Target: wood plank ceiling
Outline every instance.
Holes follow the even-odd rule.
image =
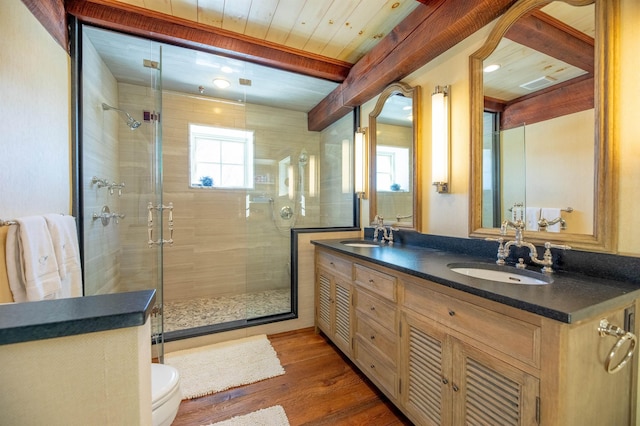
[[[117,0],[117,2],[131,5],[227,31],[304,52],[353,64],[361,58],[408,15],[420,5],[419,1],[411,0],[199,0]]]

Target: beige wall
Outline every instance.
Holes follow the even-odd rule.
[[[574,208],[572,213],[561,213],[567,224],[566,232],[582,234],[593,234],[593,212],[594,202],[592,190],[577,190],[583,188],[593,181],[594,171],[594,146],[593,141],[594,109],[580,112],[525,126],[503,131],[501,140],[503,175],[503,200],[511,200],[503,205],[503,217],[510,217],[507,210],[513,206],[514,202],[526,202],[527,207],[548,208]],[[510,145],[515,152],[512,157],[508,154]],[[508,171],[506,166],[512,166],[514,170]],[[552,221],[555,217],[544,217]],[[522,198],[523,188],[526,200]],[[524,177],[524,182],[516,177]],[[524,156],[521,150],[524,144]]]
[[[151,424],[151,406],[150,335],[149,320],[144,326],[134,327],[6,345],[0,351],[0,378],[3,388],[0,403],[1,423],[8,425],[58,425],[62,426],[109,425],[136,425],[145,426]]]
[[[619,153],[619,184],[618,251],[622,254],[640,256],[640,227],[636,226],[640,209],[640,128],[638,117],[638,112],[640,108],[640,80],[637,73],[640,68],[640,56],[638,52],[640,48],[640,3],[636,0],[621,0],[620,51],[620,70],[617,89],[614,96],[617,101],[615,108],[618,120],[615,124],[615,134],[617,138]]]
[[[528,206],[559,208],[573,207],[573,213],[561,213],[567,224],[567,232],[582,234],[593,234],[593,213],[594,199],[592,190],[576,190],[592,183],[594,174],[594,146],[593,141],[594,109],[581,112],[526,126],[526,200]],[[544,218],[551,220],[557,216]]]
[[[0,219],[11,219],[22,216],[49,213],[71,213],[70,110],[70,58],[32,15],[20,0],[3,0],[0,4]]]
[[[113,226],[103,226],[100,220],[92,220],[93,213],[100,214],[103,206],[108,206],[113,213],[119,210],[119,197],[111,196],[106,188],[100,188],[90,180],[93,176],[115,182],[119,179],[118,132],[121,118],[112,111],[103,111],[102,103],[118,107],[118,88],[116,80],[98,55],[87,36],[83,40],[83,143],[86,148],[83,152],[83,180],[81,190],[84,198],[83,203],[85,207],[84,227],[83,231],[84,245],[85,294],[90,295],[111,293],[119,290],[120,270],[120,240],[117,228]]]

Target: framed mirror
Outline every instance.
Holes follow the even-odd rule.
[[[614,32],[617,25],[617,0],[519,0],[499,19],[483,46],[470,56],[471,148],[470,234],[474,237],[498,236],[501,222],[520,214],[526,224],[525,239],[534,243],[551,242],[569,244],[575,249],[594,251],[613,251],[615,247],[615,170],[612,131],[616,61]],[[488,65],[499,66],[498,71],[489,72]],[[544,225],[548,223],[555,221],[553,228]]]
[[[369,117],[369,183],[370,223],[372,223],[376,215],[383,217],[385,224],[407,229],[420,229],[419,146],[420,124],[420,86],[412,87],[400,81],[387,86],[380,95],[374,108]]]

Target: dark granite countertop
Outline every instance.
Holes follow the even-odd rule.
[[[155,290],[145,290],[133,292],[121,293],[62,299],[0,305],[0,345],[9,344],[75,335],[144,325],[155,300]]]
[[[558,271],[552,274],[553,282],[545,285],[529,285],[495,282],[459,274],[451,271],[447,265],[460,262],[482,263],[490,267],[503,268],[518,272],[514,267],[507,266],[499,267],[486,259],[432,248],[398,244],[370,248],[350,247],[341,243],[342,240],[313,240],[313,244],[342,253],[379,265],[497,302],[566,323],[573,323],[603,313],[610,309],[632,301],[640,296],[640,288],[635,284],[594,277],[572,272]],[[539,271],[528,266],[527,271]]]

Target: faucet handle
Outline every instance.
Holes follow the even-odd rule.
[[[504,238],[502,236],[498,238],[496,238],[488,237],[484,239],[485,241],[496,242],[502,243],[504,242]]]
[[[569,246],[567,245],[558,244],[554,244],[546,241],[544,245],[545,249],[550,249],[552,248],[564,250],[569,250],[573,249]]]

